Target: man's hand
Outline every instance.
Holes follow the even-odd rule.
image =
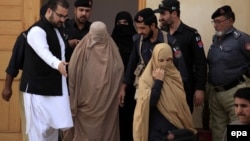
[[[12,95],[12,85],[14,78],[14,76],[10,74],[7,73],[6,76],[5,84],[4,88],[2,92],[2,97],[5,101],[9,101]]]
[[[126,86],[128,86],[124,83],[123,83],[120,88],[119,95],[119,104],[122,108],[124,105],[125,96],[126,92],[125,94]]]
[[[194,96],[194,104],[195,106],[199,106],[199,105],[203,104],[204,100],[204,91],[202,90],[196,90]]]
[[[11,87],[4,87],[4,88],[2,92],[2,97],[5,101],[9,101],[12,95],[12,91]]]
[[[66,65],[68,65],[68,63],[64,61],[61,61],[58,67],[58,71],[64,76],[67,77]]]
[[[81,40],[75,39],[70,39],[72,40],[68,40],[68,42],[70,46],[70,47],[74,48],[80,41]]]

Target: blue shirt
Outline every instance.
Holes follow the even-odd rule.
[[[250,37],[249,35],[234,28],[233,28],[226,32],[226,33],[223,37],[219,39],[218,37],[214,36],[212,45],[211,46],[208,52],[208,58],[207,56],[209,68],[208,77],[208,82],[213,85],[216,86],[221,86],[226,85],[235,80],[236,78],[241,76],[246,73],[249,66],[250,56]]]

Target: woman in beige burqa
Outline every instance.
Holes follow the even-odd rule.
[[[178,129],[189,129],[195,133],[196,131],[193,124],[191,114],[187,104],[183,86],[180,74],[174,65],[172,59],[173,59],[172,50],[168,44],[164,43],[161,43],[156,45],[153,51],[152,57],[149,62],[139,80],[139,93],[136,106],[134,115],[133,130],[133,135],[134,141],[165,141],[167,136],[169,132]]]
[[[106,26],[103,22],[97,21],[91,24],[89,32],[79,43],[76,47],[69,63],[69,81],[70,103],[74,124],[74,128],[64,133],[64,141],[119,141],[119,121],[118,110],[119,106],[118,99],[118,91],[122,80],[123,70],[124,70],[123,63],[119,54],[118,48],[113,40],[108,33]]]

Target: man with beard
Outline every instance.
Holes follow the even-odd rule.
[[[20,87],[20,89],[23,93],[25,113],[26,123],[26,132],[28,135],[30,141],[58,141],[58,129],[64,130],[73,126],[73,123],[70,109],[68,89],[66,81],[67,74],[66,70],[65,53],[65,44],[59,29],[62,27],[64,22],[68,15],[69,3],[65,0],[50,0],[47,4],[46,14],[37,22],[31,27],[27,35],[27,43],[25,47],[23,70]]]
[[[213,37],[213,41],[208,52],[208,58],[207,56],[209,66],[208,79],[209,84],[211,84],[212,90],[209,95],[211,96],[209,101],[211,118],[211,125],[213,141],[221,141],[223,138],[223,134],[227,125],[231,122],[237,119],[237,117],[234,111],[234,95],[239,88],[249,87],[246,82],[246,76],[248,72],[249,68],[250,54],[250,36],[243,32],[238,30],[233,26],[235,19],[235,15],[230,6],[226,5],[217,9],[211,16],[215,31],[215,35]]]
[[[88,21],[91,15],[93,2],[92,0],[76,0],[74,4],[74,18],[66,21],[65,24],[63,31],[65,38],[68,42],[68,44],[66,48],[66,54],[65,54],[67,63],[69,61],[75,47],[82,38],[89,32],[89,27],[90,29],[91,22]]]
[[[204,100],[204,91],[206,86],[207,70],[207,65],[205,53],[202,41],[200,36],[196,29],[188,26],[181,21],[180,16],[180,4],[178,0],[163,0],[159,6],[159,8],[155,10],[155,13],[160,13],[159,21],[160,21],[163,28],[167,32],[173,36],[177,39],[180,45],[187,68],[188,74],[188,81],[184,81],[184,87],[188,104],[191,111],[193,111],[193,105],[198,106],[202,104]]]
[[[165,42],[169,44],[171,47],[173,51],[174,57],[174,63],[180,72],[183,80],[186,80],[187,76],[186,71],[186,66],[182,57],[181,52],[178,47],[178,43],[176,39],[172,36],[162,31],[158,28],[157,19],[157,18],[154,13],[154,11],[150,8],[145,8],[138,12],[134,18],[136,29],[137,27],[137,34],[133,36],[134,43],[134,47],[131,53],[131,54],[127,67],[124,77],[123,83],[120,88],[120,92],[119,96],[120,106],[123,106],[124,104],[125,91],[127,86],[134,83],[134,85],[137,89],[138,84],[137,81],[139,77],[142,73],[145,67],[150,59],[152,55],[152,51],[154,47],[156,44]],[[137,95],[135,93],[135,100]]]

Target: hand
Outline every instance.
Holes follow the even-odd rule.
[[[9,101],[12,95],[12,89],[9,87],[4,87],[3,91],[2,92],[2,97],[5,101]]]
[[[199,106],[199,105],[203,104],[204,100],[204,91],[202,90],[196,90],[194,96],[194,104],[195,106]]]
[[[163,80],[163,79],[165,75],[165,71],[163,69],[159,68],[158,68],[154,70],[152,76],[153,74],[153,77],[154,79]]]
[[[122,108],[124,105],[125,96],[126,92],[125,94],[126,87],[126,84],[122,84],[120,88],[119,95],[119,104]]]
[[[61,61],[58,67],[58,71],[64,76],[67,77],[66,65],[68,65],[68,63],[64,61]]]
[[[74,48],[80,41],[81,40],[75,39],[70,39],[72,40],[68,40],[68,42],[70,46],[70,47]]]

